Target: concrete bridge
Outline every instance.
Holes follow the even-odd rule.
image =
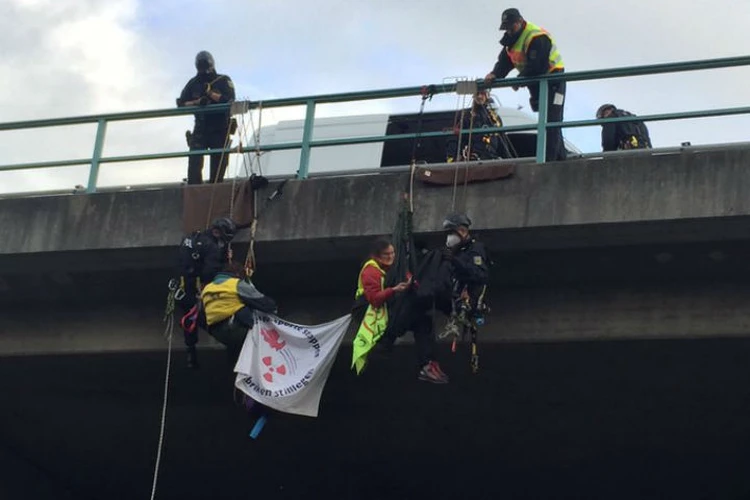
[[[492,317],[484,334],[485,342],[555,340],[706,337],[745,335],[750,319],[745,307],[750,291],[744,282],[750,222],[750,147],[692,149],[670,154],[649,153],[547,164],[519,164],[512,179],[457,186],[457,207],[464,206],[475,222],[475,231],[493,252]],[[5,332],[0,337],[0,353],[99,351],[163,347],[157,319],[182,231],[183,196],[188,188],[178,188],[7,199],[0,200],[0,297]],[[408,175],[383,172],[379,174],[290,181],[281,196],[266,212],[257,232],[258,284],[281,301],[285,316],[315,323],[347,312],[358,267],[371,238],[391,232]],[[452,207],[453,188],[415,184],[415,232],[429,244],[441,244],[440,221]],[[29,316],[25,308],[43,306],[47,314]],[[29,319],[37,325],[33,338],[25,332]]]
[[[737,498],[749,491],[746,410],[750,399],[748,285],[750,149],[742,147],[626,156],[541,165],[520,164],[511,179],[467,186],[466,207],[495,261],[489,322],[482,334],[480,375],[470,375],[466,350],[452,357],[445,346],[440,355],[453,380],[445,388],[419,384],[414,377],[411,352],[405,347],[358,379],[350,373],[345,346],[330,378],[318,420],[274,414],[258,442],[245,437],[252,423],[230,401],[231,374],[221,352],[202,339],[201,371],[186,370],[177,348],[171,375],[166,438],[157,498],[233,498],[249,494],[265,498],[468,498],[584,496],[595,498]],[[182,220],[184,188],[0,199],[0,395],[0,497],[5,498],[146,498],[150,490],[163,390],[164,360],[161,314]],[[359,262],[372,236],[391,233],[405,176],[385,172],[381,174],[289,182],[282,197],[266,212],[258,231],[259,286],[279,299],[286,318],[310,323],[331,319],[347,312]],[[452,204],[452,188],[416,185],[415,230],[430,244],[440,244],[439,223]]]

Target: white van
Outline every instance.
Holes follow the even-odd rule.
[[[317,147],[311,148],[309,173],[313,174],[403,166],[410,164],[414,139],[399,139],[389,141],[363,144]],[[419,129],[419,114],[378,114],[321,118],[316,118],[313,131],[313,141],[320,140],[417,133]],[[295,174],[299,167],[300,149],[264,152],[260,158],[263,176],[285,176]],[[263,145],[301,142],[304,124],[304,120],[287,120],[261,129],[260,136]],[[416,157],[418,162],[441,163],[446,160],[446,144],[450,136],[420,138],[420,147]],[[427,132],[452,130],[456,114],[455,110],[422,113],[421,132]],[[514,147],[518,157],[536,157],[536,130],[507,133],[508,138]],[[536,117],[515,109],[495,106],[496,111],[504,126],[533,125],[537,123]],[[580,151],[567,141],[565,142],[569,155],[581,155]]]

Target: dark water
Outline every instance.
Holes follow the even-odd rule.
[[[402,348],[390,359],[378,360],[360,380],[348,372],[346,355],[339,358],[328,384],[319,419],[273,414],[257,442],[247,436],[253,422],[232,403],[231,380],[223,352],[202,352],[202,369],[196,373],[186,370],[180,350],[173,371],[165,446],[157,494],[158,499],[290,498],[330,499],[495,498],[750,498],[750,340],[713,340],[585,343],[485,346],[481,354],[482,374],[471,376],[465,351],[445,363],[453,383],[436,387],[415,381],[411,348]],[[157,443],[165,357],[160,354],[6,358],[0,361],[0,498],[69,499],[149,499]]]

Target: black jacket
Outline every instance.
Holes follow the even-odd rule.
[[[214,237],[210,229],[184,237],[180,247],[180,275],[190,279],[199,278],[204,285],[212,281],[228,262],[228,248],[225,242]]]
[[[184,106],[186,102],[205,97],[204,102],[209,106],[216,104],[233,102],[235,99],[235,92],[233,83],[229,76],[213,72],[211,73],[199,73],[188,81],[177,101],[177,106]],[[230,115],[229,110],[210,113],[198,114],[195,115],[195,128],[199,130],[204,129],[211,131],[225,131],[229,128]],[[220,93],[221,97],[217,103],[208,98],[208,93],[209,89]]]
[[[602,125],[602,147],[603,151],[613,151],[621,149],[646,149],[652,147],[648,130],[645,124],[641,120],[636,122],[620,123],[611,123]],[[616,109],[610,117],[613,118],[617,117],[634,116],[636,115],[624,110]],[[635,137],[635,142],[632,141]]]
[[[487,254],[483,244],[471,238],[467,243],[460,247],[451,260],[453,275],[459,286],[488,285],[489,281],[489,264]]]
[[[491,159],[503,157],[503,150],[499,133],[486,134],[476,131],[471,134],[471,154],[478,159]],[[482,128],[490,128],[499,127],[503,124],[493,116],[488,104],[482,105],[475,104],[465,113],[462,127],[464,130]],[[458,142],[458,138],[455,135],[446,141],[446,159],[455,159],[456,157]],[[469,138],[469,134],[463,134],[461,138],[462,150],[468,144]],[[473,109],[474,113],[473,124],[472,122],[471,113]]]

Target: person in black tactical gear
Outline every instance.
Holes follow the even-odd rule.
[[[213,56],[205,50],[196,54],[195,63],[197,74],[188,81],[177,101],[178,107],[189,106],[210,106],[215,104],[230,103],[235,100],[235,92],[233,83],[229,76],[216,73]],[[231,118],[230,111],[210,112],[195,114],[195,122],[193,131],[186,134],[190,150],[215,149],[223,149],[230,146],[229,136],[236,130],[236,122]],[[228,162],[228,153],[216,153],[211,155],[210,182],[222,182]],[[203,180],[203,155],[189,156],[188,167],[188,184],[201,184]]]
[[[222,217],[214,220],[209,228],[203,231],[196,231],[184,238],[179,248],[179,272],[182,292],[178,303],[183,312],[184,316],[181,322],[185,336],[185,343],[188,349],[188,366],[197,366],[197,359],[195,347],[198,341],[198,328],[207,328],[205,316],[201,314],[199,303],[199,294],[203,286],[211,282],[220,271],[231,261],[232,255],[229,245],[237,233],[238,227],[231,219]]]
[[[638,149],[648,149],[652,148],[649,132],[645,124],[641,121],[634,122],[602,124],[602,145],[603,151],[608,151]],[[613,104],[608,103],[599,107],[596,114],[597,119],[633,116],[635,115],[627,111],[619,109]]]
[[[531,77],[564,72],[564,66],[562,58],[550,33],[538,26],[525,20],[516,8],[505,9],[502,15],[500,30],[506,31],[500,41],[503,48],[492,71],[486,75],[485,82],[490,83],[497,78],[504,78],[514,69],[518,70],[518,77]],[[563,122],[566,85],[564,79],[549,81],[548,94],[548,122]],[[566,159],[567,155],[561,128],[557,127],[547,130],[546,161],[561,161]],[[536,112],[539,107],[539,84],[528,84],[531,109]]]
[[[446,233],[446,243],[443,253],[443,259],[449,263],[450,280],[452,284],[450,304],[446,304],[444,299],[441,304],[437,304],[444,313],[448,314],[450,318],[442,337],[451,335],[458,336],[460,323],[465,324],[472,315],[483,314],[485,308],[484,299],[486,287],[489,283],[489,266],[488,257],[484,245],[473,238],[470,233],[471,221],[467,215],[459,213],[455,213],[447,216],[443,223],[443,228]]]
[[[469,134],[464,134],[461,139],[462,149],[459,153],[459,161],[486,160],[500,158],[511,158],[517,156],[506,134],[498,133],[483,134],[475,131],[471,136],[471,144],[467,145]],[[465,114],[462,126],[464,130],[482,128],[502,127],[502,122],[492,105],[492,102],[487,91],[481,90],[474,95],[472,107],[469,113]],[[452,137],[446,143],[446,161],[450,163],[455,161],[458,145],[458,137]]]

